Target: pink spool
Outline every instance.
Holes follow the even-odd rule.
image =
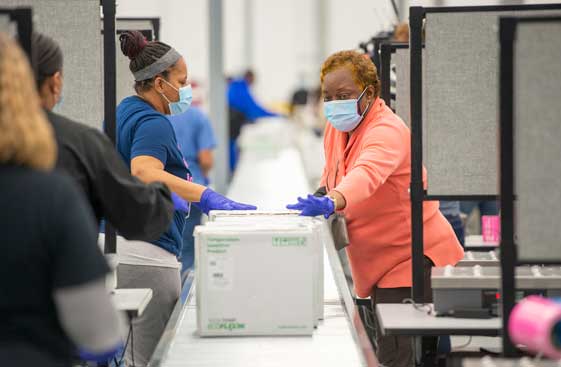
[[[500,218],[497,214],[492,216],[482,216],[481,219],[482,234],[484,242],[489,242],[498,243],[500,239]]]
[[[557,303],[538,296],[529,296],[518,303],[513,309],[511,313],[508,325],[509,335],[514,343],[525,345],[531,351],[537,353],[541,353],[548,358],[561,359],[561,337],[560,333],[561,323],[561,305]]]

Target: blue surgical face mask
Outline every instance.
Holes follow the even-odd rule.
[[[171,115],[175,115],[180,114],[188,110],[191,104],[193,97],[192,92],[192,88],[190,84],[184,87],[177,89],[170,83],[164,79],[165,82],[179,93],[179,101],[175,102],[170,102],[168,98],[162,93],[162,95],[168,103]]]
[[[362,114],[358,114],[359,102],[366,91],[366,87],[357,99],[337,100],[326,102],[324,102],[324,112],[325,116],[335,129],[344,132],[348,132],[354,130],[359,125],[368,109],[368,105],[364,110]]]

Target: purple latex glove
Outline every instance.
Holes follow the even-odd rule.
[[[306,199],[299,197],[297,204],[287,205],[286,208],[293,210],[300,210],[302,216],[310,216],[314,217],[316,216],[323,215],[326,219],[335,212],[334,202],[326,196],[320,197],[316,197],[312,195],[308,195]]]
[[[255,210],[258,208],[256,206],[239,203],[235,202],[212,190],[207,188],[202,194],[201,199],[199,203],[195,203],[201,210],[203,212],[208,215],[211,210]]]
[[[189,202],[188,202],[176,194],[177,193],[172,192],[171,195],[175,210],[177,210],[185,212],[189,212]]]

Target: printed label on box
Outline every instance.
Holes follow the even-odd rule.
[[[278,236],[272,238],[272,243],[273,247],[303,247],[307,246],[307,242],[305,237],[294,237],[288,236],[278,237]]]
[[[216,291],[231,291],[233,287],[233,271],[234,273],[233,259],[227,255],[213,254],[209,253],[208,258],[209,289]]]
[[[214,318],[207,320],[209,321],[207,326],[208,330],[212,330],[215,331],[219,330],[226,331],[236,331],[243,330],[247,327],[245,323],[237,322],[236,318],[230,319],[215,319]]]

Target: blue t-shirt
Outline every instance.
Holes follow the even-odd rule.
[[[154,157],[163,163],[165,171],[183,179],[190,180],[190,173],[179,149],[173,128],[166,116],[158,112],[149,104],[137,96],[132,96],[123,99],[117,108],[117,149],[130,169],[130,165],[133,158],[144,155]],[[182,232],[185,221],[185,213],[175,210],[173,221],[168,229],[154,244],[178,256],[181,252],[182,244]]]
[[[209,120],[202,110],[197,107],[192,106],[183,114],[167,116],[174,128],[179,146],[182,153],[187,162],[188,167],[192,174],[194,182],[203,185],[207,185],[207,180],[202,171],[198,159],[199,151],[212,149],[216,147],[216,142],[212,127]]]

